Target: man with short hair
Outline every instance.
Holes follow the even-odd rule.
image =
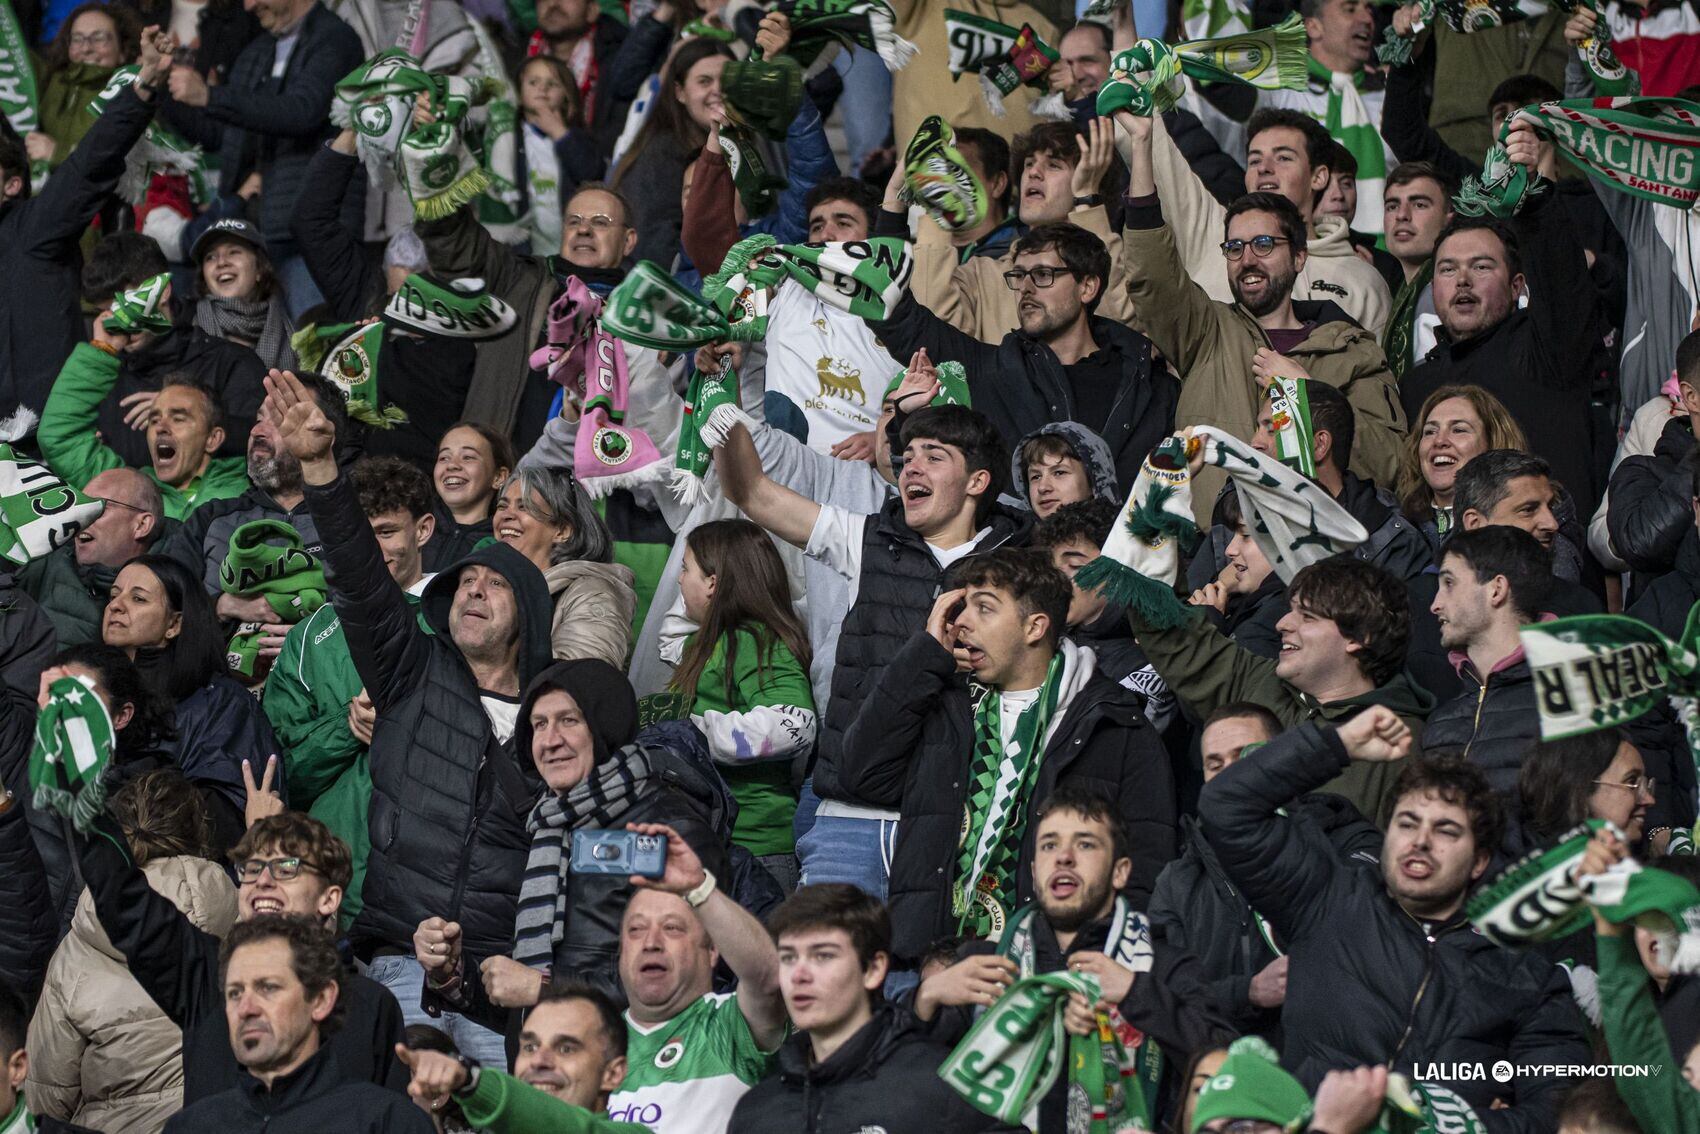
[[[139,984],[182,1032],[185,1104],[208,1098],[239,1084],[240,1051],[233,1055],[221,1007],[218,938],[201,930],[168,899],[151,888],[144,872],[135,864],[120,828],[103,814],[90,834],[73,836],[79,865],[101,926]],[[256,821],[229,853],[238,881],[238,922],[277,914],[303,917],[332,930],[352,871],[348,847],[321,823],[301,813],[287,811]],[[395,1060],[393,1048],[402,1036],[402,1016],[394,995],[374,981],[351,971],[339,977],[341,1000],[349,1009],[346,1023],[328,1042],[347,1076],[403,1090],[407,1072]],[[255,781],[265,778],[261,769],[249,769]]]
[[[1428,353],[1435,341],[1434,329],[1438,324],[1433,295],[1433,252],[1438,235],[1455,218],[1451,202],[1458,189],[1457,181],[1427,161],[1404,161],[1389,172],[1383,195],[1384,230],[1387,249],[1399,261],[1404,283],[1396,290],[1382,343],[1391,372],[1399,379]]]
[[[1298,795],[1318,789],[1350,763],[1381,763],[1403,757],[1412,747],[1411,732],[1387,706],[1375,706],[1337,727],[1312,722],[1290,730],[1211,780],[1199,798],[1203,830],[1226,872],[1270,926],[1290,960],[1283,1016],[1285,1066],[1311,1091],[1331,1069],[1381,1062],[1406,1075],[1438,1067],[1435,1080],[1462,1095],[1493,1134],[1552,1129],[1564,1081],[1540,1067],[1592,1062],[1585,1030],[1564,972],[1532,950],[1498,947],[1472,928],[1463,906],[1471,885],[1485,873],[1500,842],[1503,821],[1499,801],[1478,768],[1457,759],[1407,761],[1391,794],[1379,875],[1343,861],[1330,846],[1301,836],[1283,809]],[[1448,1067],[1501,1061],[1513,1066],[1511,1080],[1447,1079]]]
[[[1131,485],[1145,456],[1172,427],[1179,384],[1152,360],[1151,341],[1119,322],[1095,314],[1113,273],[1112,260],[1102,240],[1082,227],[1064,222],[1039,224],[1017,241],[1002,280],[1014,298],[1019,330],[998,332],[1001,342],[986,342],[965,333],[922,305],[915,294],[904,295],[888,319],[869,321],[874,332],[898,358],[906,358],[923,349],[934,362],[957,361],[963,365],[976,405],[1006,438],[1021,438],[1052,421],[1075,421],[1101,436],[1114,456],[1118,483]]]
[[[1100,189],[1114,155],[1110,122],[1093,120],[1084,127],[1062,122],[1042,122],[1015,139],[1009,155],[1009,180],[1016,195],[1016,217],[1026,229],[1066,223],[1082,227],[1109,250],[1109,271],[1100,290],[1102,316],[1123,323],[1130,317],[1118,236],[1112,231]],[[1005,274],[1014,267],[1016,243],[997,255],[962,257],[949,234],[929,217],[919,222],[911,291],[917,303],[957,330],[984,342],[996,343],[1022,324],[1018,294],[1005,285]],[[908,237],[908,206],[900,197],[905,171],[900,161],[887,185],[877,225],[877,235]]]
[[[95,1134],[84,1127],[73,1125],[55,1118],[33,1115],[22,1092],[30,1067],[26,1043],[30,1013],[20,992],[0,980],[0,1130],[13,1134]]]
[[[1139,907],[1175,849],[1176,799],[1166,753],[1143,715],[1141,698],[1098,673],[1095,654],[1063,638],[1072,586],[1041,551],[1002,549],[971,557],[951,569],[924,631],[914,636],[893,657],[845,734],[840,776],[855,795],[898,808],[902,816],[891,860],[890,901],[895,959],[912,967],[933,941],[953,931],[995,936],[1033,896],[1037,803],[1057,790],[1091,791],[1107,797],[1126,836],[1119,855],[1130,863],[1117,888]],[[967,665],[974,687],[957,679],[959,662]]]
[[[880,992],[891,963],[891,924],[880,900],[846,884],[815,884],[802,887],[770,915],[767,928],[778,948],[781,991],[796,1034],[779,1049],[778,1074],[768,1076],[740,1099],[727,1129],[733,1134],[758,1134],[805,1129],[829,1114],[835,1130],[883,1129],[888,1134],[963,1134],[1010,1129],[974,1109],[936,1074],[949,1050],[933,1042],[911,1012],[884,1001]]]
[[[118,568],[137,556],[145,553],[164,536],[166,525],[160,488],[154,481],[135,469],[115,468],[94,475],[82,488],[85,495],[105,502],[101,515],[80,531],[72,543],[31,561],[18,575],[19,584],[44,610],[52,622],[60,648],[100,640],[102,618]]]
[[[1429,747],[1453,749],[1482,769],[1493,789],[1515,799],[1523,755],[1541,734],[1532,674],[1518,634],[1520,626],[1541,620],[1550,578],[1549,556],[1533,537],[1515,527],[1496,524],[1455,532],[1444,546],[1431,613],[1439,620],[1440,640],[1463,683],[1463,691],[1431,712],[1423,737]]]
[[[369,758],[373,787],[372,813],[386,818],[368,859],[361,912],[351,928],[352,947],[378,981],[401,993],[410,1021],[425,1022],[420,999],[425,974],[412,953],[414,929],[428,917],[441,917],[463,926],[467,951],[483,958],[506,952],[511,944],[517,897],[530,842],[523,820],[535,798],[512,746],[521,692],[549,660],[549,596],[541,572],[513,548],[499,543],[478,550],[434,578],[420,598],[424,620],[392,576],[350,478],[338,470],[336,425],[310,387],[286,371],[268,377],[267,414],[280,446],[300,467],[305,505],[322,534],[331,598],[375,714]],[[476,1057],[500,1058],[501,1036],[463,1026],[458,1046]]]
[[[1578,583],[1584,568],[1581,555],[1561,530],[1557,514],[1563,503],[1549,462],[1528,452],[1507,449],[1486,451],[1469,460],[1458,473],[1454,485],[1453,512],[1459,528],[1465,531],[1500,524],[1518,527],[1532,535],[1550,557],[1553,580],[1550,609],[1559,614],[1599,612],[1599,600]]]
[[[628,1027],[609,995],[588,984],[567,980],[550,984],[522,1022],[512,1074],[438,1051],[400,1049],[397,1054],[413,1069],[409,1094],[434,1112],[452,1100],[475,1127],[493,1134],[531,1134],[544,1130],[567,1134],[640,1134],[650,1128],[607,1118],[609,1099],[627,1073]]]
[[[1146,909],[1152,923],[1175,948],[1191,950],[1217,1004],[1237,1027],[1278,1041],[1280,1008],[1286,997],[1288,960],[1263,919],[1228,876],[1196,817],[1181,817],[1182,853],[1163,869]],[[1248,758],[1285,730],[1280,720],[1265,707],[1248,701],[1223,705],[1204,720],[1198,737],[1205,785],[1242,759]],[[1294,800],[1286,809],[1303,838],[1320,840],[1345,860],[1376,864],[1383,838],[1375,826],[1339,795],[1313,791]]]
[[[1234,1034],[1193,955],[1166,935],[1127,892],[1133,852],[1117,806],[1096,791],[1078,784],[1063,784],[1034,807],[1035,851],[1031,864],[1031,903],[1017,914],[1025,931],[968,941],[957,951],[955,964],[921,982],[911,1003],[918,1018],[931,1024],[933,1038],[954,1044],[966,1033],[976,1011],[991,1005],[1015,978],[1054,972],[1090,973],[1100,980],[1101,999],[1094,1004],[1072,993],[1063,1024],[1072,1035],[1095,1034],[1101,1023],[1117,1034],[1144,1036],[1133,1048],[1155,1043],[1165,1059],[1182,1066],[1195,1054],[1227,1041]],[[1062,1134],[1068,1130],[1069,1076],[1063,1073],[1037,1102],[1037,1134]],[[1129,1090],[1150,1090],[1137,1077],[1123,1079]]]
[[[1432,392],[1444,385],[1479,385],[1497,396],[1523,428],[1531,452],[1551,462],[1556,476],[1575,499],[1580,516],[1592,516],[1600,492],[1594,478],[1594,435],[1590,406],[1596,342],[1604,316],[1596,289],[1577,285],[1588,269],[1567,212],[1551,207],[1552,193],[1532,195],[1511,224],[1488,218],[1456,218],[1436,240],[1434,298],[1444,338],[1422,363],[1410,370],[1400,382],[1399,393],[1407,414],[1414,414]],[[1516,122],[1505,142],[1510,160],[1536,177],[1536,134],[1532,123]],[[1518,307],[1518,299],[1529,292],[1529,306]]]
[[[1405,586],[1385,571],[1359,560],[1338,556],[1301,568],[1287,585],[1291,609],[1277,624],[1281,648],[1275,660],[1257,656],[1214,630],[1202,615],[1191,613],[1175,628],[1156,628],[1132,609],[1129,614],[1137,638],[1168,687],[1195,716],[1206,717],[1223,705],[1246,700],[1266,706],[1289,728],[1310,720],[1345,721],[1376,705],[1395,711],[1414,732],[1434,706],[1434,698],[1413,682],[1403,666],[1411,629]],[[1367,817],[1378,820],[1396,771],[1389,768],[1355,763],[1322,789],[1344,796]]]
[[[287,783],[291,805],[316,817],[350,847],[353,871],[341,905],[343,924],[351,924],[362,908],[361,896],[371,839],[368,817],[372,785],[367,751],[375,722],[373,705],[366,693],[334,604],[326,604],[290,629],[265,683],[264,709],[280,740],[288,748]],[[422,569],[422,550],[435,530],[430,480],[415,465],[395,457],[367,457],[355,463],[350,474],[362,508],[383,553],[391,577],[415,607],[429,577]]]
[[[216,976],[227,1022],[227,1045],[244,1069],[234,1086],[192,1102],[165,1124],[170,1134],[231,1134],[338,1130],[361,1134],[429,1134],[433,1123],[397,1089],[387,1089],[356,1077],[343,1063],[335,1039],[339,1025],[359,1030],[359,1021],[346,1019],[359,1009],[342,1001],[348,976],[332,935],[319,920],[297,915],[267,913],[237,922],[220,948]]]
[[[1154,345],[1185,379],[1176,416],[1177,427],[1208,423],[1247,441],[1252,435],[1269,377],[1307,378],[1342,389],[1359,417],[1354,446],[1340,455],[1368,479],[1392,483],[1407,422],[1376,337],[1334,302],[1296,298],[1303,271],[1315,253],[1301,212],[1285,194],[1260,190],[1247,194],[1225,212],[1217,256],[1229,273],[1233,303],[1218,303],[1187,269],[1167,188],[1155,177],[1152,121],[1123,111],[1115,117],[1129,142],[1130,178],[1124,238],[1130,251],[1130,294]],[[1203,526],[1225,475],[1208,469],[1192,491],[1196,515]],[[1268,127],[1254,137],[1254,145],[1274,144],[1290,127]]]
[[[1284,196],[1299,211],[1306,259],[1293,265],[1295,278],[1290,292],[1302,302],[1331,302],[1374,337],[1383,332],[1391,300],[1386,283],[1375,269],[1356,255],[1345,220],[1319,215],[1317,207],[1330,182],[1334,142],[1323,127],[1301,111],[1281,109],[1259,109],[1246,126],[1248,142],[1244,192]],[[1137,160],[1146,163],[1172,228],[1174,245],[1185,275],[1196,282],[1210,299],[1226,304],[1238,298],[1229,283],[1235,265],[1222,258],[1220,246],[1228,219],[1226,207],[1213,198],[1172,139],[1166,122],[1134,132],[1125,115],[1117,114],[1122,157],[1132,172]],[[1149,139],[1149,160],[1133,155],[1133,147],[1145,145],[1141,135]],[[1147,316],[1136,298],[1139,323]],[[1136,192],[1130,187],[1130,196],[1142,196],[1154,190]]]
[[[714,460],[723,492],[748,518],[836,572],[849,586],[832,672],[830,698],[825,706],[812,791],[823,801],[812,828],[797,842],[804,881],[850,881],[883,898],[886,891],[886,846],[899,815],[891,805],[859,797],[843,783],[843,736],[889,660],[917,629],[924,627],[947,567],[973,552],[1021,542],[1030,521],[995,503],[1008,462],[998,433],[984,416],[961,405],[926,406],[939,388],[929,369],[916,369],[918,401],[923,406],[903,418],[899,440],[904,456],[897,497],[872,514],[854,514],[839,506],[818,504],[767,477],[747,429],[736,425]]]

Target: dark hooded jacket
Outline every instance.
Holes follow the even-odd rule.
[[[1628,455],[1611,474],[1607,523],[1611,547],[1633,570],[1655,576],[1670,570],[1677,561],[1680,546],[1695,543],[1692,500],[1694,436],[1688,417],[1673,417],[1665,425],[1651,455]]]
[[[514,740],[516,757],[532,774],[530,709],[543,694],[560,689],[573,697],[591,730],[598,769],[610,759],[630,759],[641,752],[653,772],[638,801],[618,819],[623,823],[660,823],[669,825],[685,839],[711,873],[730,882],[726,845],[736,804],[712,766],[698,766],[652,733],[638,734],[638,704],[633,689],[620,670],[596,658],[552,664],[534,679],[522,700]],[[552,972],[570,974],[599,988],[617,1003],[626,1002],[618,971],[621,918],[634,889],[625,875],[575,874],[569,870],[570,851],[559,884],[567,889],[565,930],[553,953]],[[511,1023],[509,1010],[491,1004],[478,978],[483,954],[470,957],[462,968],[467,978],[452,995],[427,994],[427,1004],[436,999],[501,1031]],[[540,784],[534,799],[539,802],[548,789]],[[497,952],[511,955],[511,940]]]
[[[15,990],[30,1003],[34,1001],[59,934],[48,878],[38,851],[24,800],[28,794],[27,765],[33,737],[34,701],[15,690],[0,688],[0,793],[10,790],[16,796],[8,810],[0,814],[0,908],[7,910],[6,931],[0,934],[0,983]]]
[[[1027,486],[1028,463],[1024,458],[1024,449],[1028,442],[1040,436],[1059,436],[1069,444],[1085,468],[1093,496],[1120,505],[1126,496],[1118,484],[1114,457],[1102,437],[1086,427],[1072,421],[1050,422],[1025,436],[1014,447],[1011,454],[1011,492],[1024,507],[1032,509]]]
[[[330,484],[305,486],[306,503],[322,537],[331,595],[354,663],[378,714],[369,756],[373,791],[370,813],[371,851],[363,893],[364,907],[350,933],[357,953],[367,957],[382,946],[410,950],[415,926],[429,916],[460,922],[466,951],[480,957],[505,952],[511,942],[515,905],[529,843],[524,821],[537,795],[536,780],[516,757],[513,742],[498,739],[472,673],[451,635],[449,613],[462,569],[475,565],[490,567],[508,580],[517,609],[519,687],[525,690],[549,660],[549,596],[541,573],[517,551],[499,542],[475,552],[428,583],[417,611],[390,576],[349,478],[343,474]],[[419,628],[421,614],[434,633]]]

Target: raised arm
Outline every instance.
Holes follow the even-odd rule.
[[[736,192],[727,157],[718,144],[718,127],[715,127],[695,164],[691,184],[691,194],[685,204],[681,232],[681,239],[686,252],[703,276],[717,272],[728,251],[740,238],[734,212]]]
[[[716,452],[715,463],[723,493],[751,520],[772,534],[800,548],[806,547],[822,510],[819,504],[777,483],[766,475],[746,426],[738,424],[730,430],[726,443]]]
[[[358,234],[344,226],[339,216],[351,181],[360,172],[360,162],[355,154],[353,130],[344,129],[337,139],[321,148],[311,159],[290,219],[291,234],[316,285],[325,296],[336,320],[353,321],[370,314],[365,305],[380,291]]]
[[[1421,87],[1421,67],[1414,61],[1388,70],[1384,99],[1381,132],[1385,143],[1399,161],[1428,161],[1457,181],[1481,173],[1480,162],[1471,160],[1448,145],[1429,124],[1427,110],[1422,106]]]
[[[99,473],[124,466],[121,457],[102,441],[96,430],[97,411],[117,381],[121,362],[101,320],[104,311],[95,317],[92,343],[78,343],[67,359],[48,396],[36,436],[50,469],[73,486],[82,486]]]

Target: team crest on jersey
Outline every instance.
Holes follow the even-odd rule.
[[[664,1046],[658,1051],[653,1060],[655,1067],[662,1070],[669,1070],[678,1063],[683,1056],[685,1049],[682,1041],[675,1039]]]

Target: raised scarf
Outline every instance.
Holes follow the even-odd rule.
[[[1396,378],[1401,378],[1413,365],[1412,353],[1417,306],[1424,290],[1431,284],[1433,277],[1433,261],[1431,256],[1414,276],[1406,280],[1394,297],[1382,345],[1390,368]]]
[[[101,500],[91,500],[43,465],[15,451],[11,445],[0,443],[0,561],[21,568],[74,539],[79,532],[99,517],[105,505]]]
[[[1412,60],[1416,36],[1439,15],[1455,31],[1466,34],[1542,16],[1554,8],[1569,14],[1585,7],[1597,16],[1595,35],[1577,45],[1576,49],[1591,77],[1599,94],[1607,96],[1633,95],[1638,89],[1638,78],[1623,65],[1611,48],[1609,24],[1598,0],[1554,0],[1551,6],[1541,0],[1418,0],[1419,11],[1409,36],[1400,36],[1390,23],[1384,31],[1383,41],[1377,48],[1378,57],[1383,64],[1400,65]]]
[[[953,77],[972,72],[978,75],[987,107],[994,116],[1005,116],[1004,99],[1024,85],[1041,93],[1031,108],[1035,117],[1062,118],[1070,115],[1061,92],[1049,92],[1046,75],[1061,56],[1055,47],[1045,42],[1030,23],[1016,27],[968,12],[946,8],[947,41],[950,45],[949,66]]]
[[[706,499],[705,477],[715,449],[723,445],[733,425],[741,424],[753,429],[754,423],[738,404],[739,381],[735,371],[729,365],[719,372],[704,372],[693,367],[691,380],[686,394],[671,483],[675,496],[685,505],[694,505]]]
[[[1200,39],[1239,34],[1251,30],[1252,20],[1247,6],[1239,0],[1182,0],[1181,18],[1185,35],[1190,39]],[[1095,5],[1103,0],[1095,0]]]
[[[56,678],[48,687],[47,700],[37,714],[28,772],[34,807],[66,817],[79,832],[87,833],[106,805],[107,773],[111,767],[116,734],[107,708],[90,679],[77,675]]]
[[[1059,702],[1065,665],[1063,653],[1053,655],[1037,698],[1019,714],[1010,743],[1003,742],[1002,715],[1003,696],[997,689],[981,686],[973,708],[974,740],[969,763],[963,830],[952,888],[952,912],[957,919],[959,933],[983,936],[1001,932],[1014,903],[1016,888],[1015,870],[1025,832],[1031,794],[1037,776],[1049,727]]]
[[[1143,619],[1160,628],[1178,626],[1188,615],[1174,592],[1180,545],[1198,532],[1193,519],[1188,453],[1203,445],[1205,465],[1222,468],[1236,488],[1251,532],[1281,580],[1289,582],[1300,568],[1361,544],[1368,536],[1363,527],[1316,483],[1215,427],[1200,426],[1164,439],[1144,462],[1121,516],[1098,557],[1078,572],[1076,586],[1098,590],[1112,601],[1134,609]]]
[[[1264,89],[1302,89],[1307,83],[1308,47],[1302,20],[1294,13],[1275,27],[1212,39],[1185,42],[1171,46],[1155,39],[1143,39],[1113,58],[1109,77],[1097,96],[1096,109],[1099,116],[1109,116],[1122,109],[1143,117],[1171,109],[1185,90],[1183,75],[1204,82],[1236,82]]]
[[[1150,1129],[1163,1061],[1157,1045],[1123,1019],[1117,1007],[1097,1014],[1097,1034],[1073,1037],[1063,1028],[1063,1009],[1070,994],[1079,993],[1095,1004],[1101,995],[1096,976],[1066,972],[1037,974],[1033,930],[1038,907],[1029,905],[1011,919],[999,942],[998,953],[1017,962],[1020,978],[982,1015],[938,1069],[941,1078],[975,1108],[1006,1123],[1037,1127],[1037,1108],[1066,1066],[1068,1077],[1067,1134],[1109,1134]],[[1154,960],[1149,923],[1119,894],[1114,901],[1105,955],[1135,975],[1150,972]]]
[[[1308,396],[1308,380],[1276,376],[1264,391],[1271,408],[1271,422],[1275,437],[1277,458],[1308,478],[1315,478],[1314,440],[1315,432]]]
[[[1381,202],[1387,170],[1385,143],[1359,91],[1364,73],[1333,73],[1307,54],[1307,66],[1310,77],[1328,90],[1323,124],[1332,138],[1352,155],[1357,164],[1356,182],[1360,201],[1365,203],[1351,220],[1353,229],[1378,235],[1383,229]]]
[[[545,346],[532,353],[529,365],[562,386],[581,409],[574,453],[574,473],[592,496],[602,497],[617,488],[629,488],[652,482],[667,474],[656,445],[643,430],[626,423],[630,380],[624,345],[599,323],[605,303],[578,276],[571,276],[548,312]]]
[[[27,40],[9,0],[0,0],[0,113],[21,137],[41,129],[40,94],[30,58]],[[46,161],[30,161],[31,185],[37,187],[45,181],[48,171]]]
[[[193,324],[211,336],[253,343],[252,349],[269,368],[293,371],[300,361],[291,344],[291,331],[285,306],[276,295],[268,300],[247,301],[206,295],[197,301]]]
[[[208,169],[202,150],[160,123],[156,117],[146,128],[141,139],[127,153],[125,171],[114,188],[119,196],[133,206],[143,203],[153,172],[163,172],[185,176],[192,201],[198,206],[209,204],[216,194],[217,180]],[[133,84],[139,75],[139,65],[128,65],[115,70],[106,85],[88,106],[88,112],[97,117],[127,87]]]
[[[946,231],[953,232],[974,227],[985,218],[988,206],[986,190],[970,165],[956,147],[954,130],[940,117],[935,115],[923,119],[905,151],[902,197],[905,201],[918,203]]]
[[[1492,942],[1509,948],[1562,938],[1586,925],[1589,919],[1578,874],[1581,859],[1594,832],[1611,824],[1591,819],[1566,832],[1552,845],[1527,853],[1478,890],[1466,904],[1466,914],[1474,927]]]
[[[1454,202],[1458,211],[1471,216],[1513,217],[1534,194],[1546,191],[1551,182],[1510,161],[1503,143],[1514,121],[1530,121],[1551,136],[1559,150],[1586,168],[1594,177],[1619,190],[1644,199],[1688,209],[1700,198],[1700,105],[1673,98],[1603,97],[1544,103],[1519,109],[1507,118],[1496,141],[1485,156],[1481,176],[1468,178]]]
[[[719,132],[719,145],[726,158],[736,191],[750,218],[759,218],[772,211],[776,204],[778,191],[787,184],[786,179],[770,169],[756,134],[746,126],[728,121]]]
[[[906,66],[918,51],[914,44],[895,34],[896,17],[890,5],[881,0],[779,0],[769,10],[787,15],[793,36],[786,51],[807,68],[816,61],[824,47],[834,41],[846,46],[861,46],[878,54],[889,70],[899,70]]]
[[[645,752],[637,745],[628,745],[604,757],[585,779],[562,796],[548,791],[533,808],[526,823],[532,840],[518,899],[512,959],[546,973],[550,971],[555,946],[563,940],[568,910],[568,842],[575,827],[606,828],[623,826],[623,818],[649,787],[653,772]]]
[[[171,276],[167,271],[143,281],[134,288],[118,292],[111,304],[111,314],[103,320],[104,330],[125,334],[150,333],[163,336],[172,329],[172,320],[166,301]]]
[[[1700,889],[1683,877],[1663,870],[1645,867],[1628,858],[1599,875],[1584,877],[1580,883],[1588,902],[1613,924],[1633,923],[1653,934],[1654,953],[1673,973],[1690,974],[1700,971]]]
[[[783,140],[800,107],[803,96],[803,72],[797,61],[785,54],[771,60],[756,58],[728,61],[721,74],[721,89],[728,115],[735,122],[771,139]]]
[[[1451,1089],[1437,1084],[1413,1082],[1399,1072],[1389,1073],[1382,1109],[1376,1121],[1364,1134],[1487,1134],[1487,1129],[1472,1106]]]

